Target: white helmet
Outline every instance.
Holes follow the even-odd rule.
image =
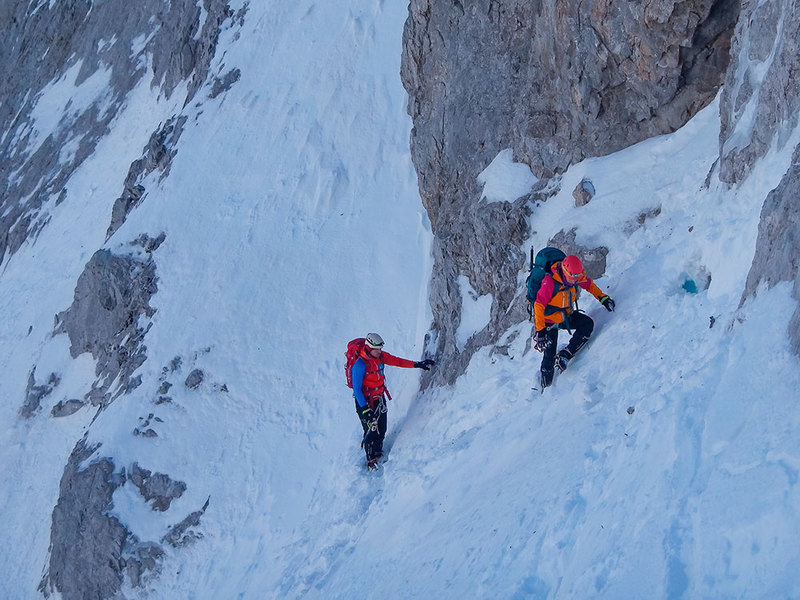
[[[380,335],[376,333],[367,333],[365,340],[365,344],[368,348],[373,349],[380,349],[384,345],[384,341]]]

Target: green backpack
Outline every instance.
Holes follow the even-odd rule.
[[[527,291],[526,296],[528,303],[528,309],[529,317],[533,316],[533,305],[535,301],[543,279],[546,275],[551,273],[551,268],[553,264],[562,260],[566,257],[565,253],[559,249],[554,247],[545,247],[534,256],[532,247],[531,249],[531,256],[530,271],[527,281]]]

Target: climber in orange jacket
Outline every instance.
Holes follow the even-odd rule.
[[[564,371],[568,363],[590,338],[594,327],[594,322],[589,316],[578,310],[577,301],[580,288],[589,291],[610,313],[615,307],[614,301],[606,294],[586,275],[581,261],[577,256],[569,255],[551,267],[550,272],[543,279],[533,306],[533,312],[535,324],[535,348],[544,354],[541,365],[541,382],[542,390],[553,382],[555,368]],[[566,347],[556,353],[559,329],[567,329],[574,332]]]

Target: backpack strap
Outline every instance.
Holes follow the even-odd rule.
[[[567,286],[561,281],[556,280],[550,273],[554,283],[554,289],[553,296],[561,292],[565,292],[571,295],[570,307],[562,308],[549,305],[545,306],[545,317],[557,313],[561,313],[563,317],[563,321],[568,331],[572,332],[573,328],[571,326],[569,316],[571,312],[579,312],[578,299],[578,291],[573,289],[578,286]],[[560,262],[557,270],[560,278],[563,278],[563,273],[560,268]]]

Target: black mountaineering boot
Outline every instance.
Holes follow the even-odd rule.
[[[569,361],[573,356],[571,352],[565,348],[557,353],[555,363],[555,367],[561,372],[565,371],[567,367]]]
[[[552,384],[554,374],[553,371],[547,371],[543,369],[540,372],[540,380],[541,392],[543,393],[545,388]]]

